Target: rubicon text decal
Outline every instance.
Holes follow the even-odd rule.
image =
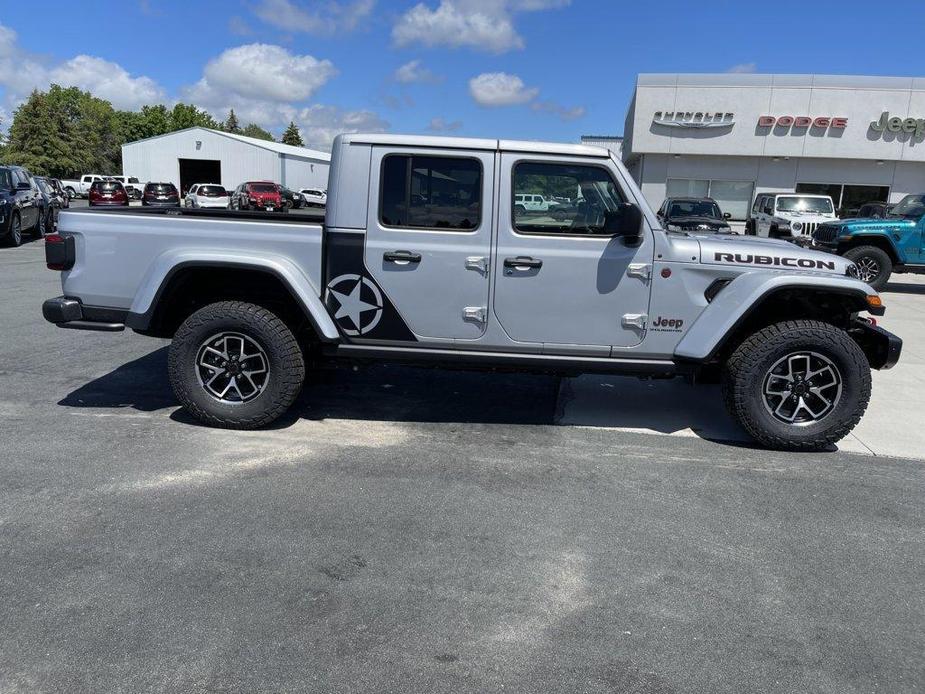
[[[797,258],[747,254],[716,252],[714,258],[715,262],[721,262],[737,264],[747,264],[767,266],[776,266],[807,269],[815,269],[836,270],[836,261],[820,260],[808,258]]]

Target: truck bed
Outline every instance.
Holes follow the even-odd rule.
[[[317,296],[321,285],[322,231],[324,213],[282,213],[174,208],[130,208],[117,209],[87,209],[62,211],[59,218],[58,231],[75,237],[76,264],[62,276],[64,295],[80,296],[84,304],[144,313],[170,269],[181,265],[186,255],[202,264],[211,261],[227,263],[263,261],[267,268],[281,273],[298,275],[313,288]]]

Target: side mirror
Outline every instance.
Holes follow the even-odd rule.
[[[723,213],[723,218],[727,220],[731,219],[732,217],[731,213],[727,212]]]
[[[605,213],[604,232],[610,234],[622,237],[627,245],[635,245],[639,240],[641,235],[642,213],[639,207],[632,203],[621,203],[616,210]]]

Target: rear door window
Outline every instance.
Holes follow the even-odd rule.
[[[198,188],[197,194],[207,197],[218,197],[227,195],[227,192],[222,185],[203,185]]]
[[[469,158],[413,155],[387,155],[382,162],[379,218],[382,225],[392,227],[449,230],[475,230],[481,223],[482,166],[478,160]]]

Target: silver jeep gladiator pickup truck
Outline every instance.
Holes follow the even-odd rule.
[[[880,295],[856,278],[852,262],[780,241],[720,235],[664,231],[626,170],[607,150],[588,146],[497,140],[354,134],[335,139],[325,219],[283,214],[205,210],[66,211],[60,215],[59,234],[46,238],[47,265],[62,272],[63,296],[45,301],[43,316],[60,327],[116,331],[128,327],[142,334],[170,338],[169,377],[179,402],[197,419],[219,427],[254,428],[269,424],[294,403],[309,368],[323,359],[405,361],[420,365],[564,373],[604,372],[653,377],[721,378],[728,409],[749,433],[766,446],[796,450],[820,449],[844,437],[863,416],[871,392],[870,368],[887,369],[898,361],[902,342],[859,313],[883,314]],[[527,209],[515,201],[526,194],[558,200],[554,209]]]

